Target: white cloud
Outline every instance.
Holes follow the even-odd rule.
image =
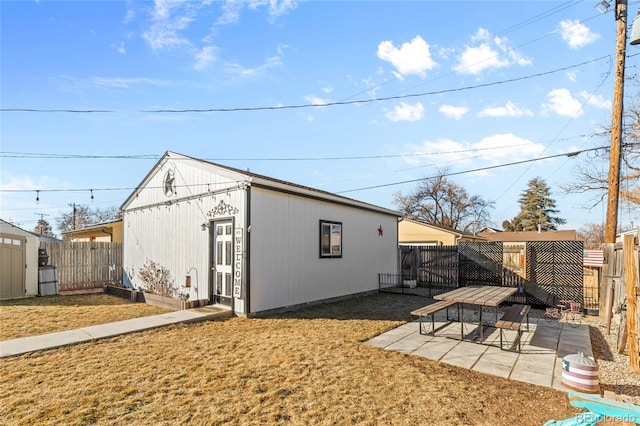
[[[129,88],[138,85],[161,86],[168,86],[172,83],[164,80],[145,78],[122,78],[100,77],[91,77],[90,81],[93,85],[108,88]]]
[[[285,56],[285,52],[291,47],[288,45],[283,43],[279,43],[276,49],[279,56]]]
[[[246,9],[256,10],[267,5],[269,17],[272,19],[282,16],[297,8],[298,1],[292,0],[235,0],[226,0],[221,7],[223,12],[216,22],[217,25],[233,24],[238,22],[242,11]]]
[[[404,42],[400,48],[395,47],[391,41],[383,41],[378,45],[377,56],[381,59],[390,63],[396,68],[397,72],[393,73],[399,78],[402,78],[407,75],[417,75],[423,78],[426,77],[426,71],[433,69],[438,64],[432,59],[429,46],[420,36],[416,36],[410,43]]]
[[[493,37],[486,29],[480,28],[477,33],[471,37],[472,42],[481,44],[474,46],[466,46],[462,53],[459,55],[457,64],[452,68],[456,71],[463,74],[469,74],[476,75],[482,73],[485,69],[509,67],[514,64],[522,66],[526,66],[531,64],[531,60],[523,56],[518,52],[510,47],[506,38],[502,37]]]
[[[456,120],[460,120],[469,110],[469,108],[462,106],[447,105],[443,105],[438,109],[442,114],[448,117]]]
[[[229,73],[240,77],[247,78],[255,78],[261,75],[271,68],[276,67],[282,65],[282,63],[279,56],[273,56],[266,59],[264,63],[256,67],[252,68],[248,68],[243,66],[239,64],[225,64],[225,71]]]
[[[174,49],[178,48],[186,54],[191,55],[194,69],[199,70],[204,70],[217,61],[224,63],[224,59],[220,57],[220,50],[212,43],[213,33],[202,37],[197,41],[192,41],[187,37],[186,32],[191,25],[206,15],[203,10],[213,4],[213,0],[204,0],[200,2],[194,2],[190,0],[155,0],[149,23],[142,36],[148,45],[156,52],[166,49]],[[290,0],[227,0],[219,7],[224,12],[217,23],[233,23],[239,20],[241,11],[248,9],[256,10],[262,8],[267,10],[270,18],[279,16],[297,7],[297,2]],[[281,64],[281,58],[288,47],[286,44],[280,44],[276,47],[277,55],[265,59],[264,63],[256,67],[248,67],[242,64],[230,63],[224,64],[223,70],[231,74],[245,78],[254,78],[268,69]]]
[[[284,15],[297,8],[297,1],[293,0],[283,0],[279,1],[275,0],[266,0],[262,1],[252,0],[251,4],[252,3],[256,3],[269,5],[269,15],[273,18],[279,17]]]
[[[453,69],[458,72],[466,74],[480,74],[483,70],[491,68],[501,68],[509,66],[509,61],[505,59],[501,59],[496,51],[488,44],[483,44],[477,47],[467,47],[464,52],[460,55],[458,63]]]
[[[181,31],[187,28],[192,21],[192,18],[185,16],[179,16],[174,18],[161,18],[152,24],[150,28],[146,30],[143,34],[144,39],[154,51],[181,46],[191,46],[191,42],[181,34]],[[155,14],[162,16],[168,12],[163,11]]]
[[[367,87],[367,92],[372,98],[376,97],[379,87],[374,78],[368,77],[370,78],[365,78],[360,81],[365,85],[366,89]]]
[[[510,133],[504,133],[487,136],[475,142],[467,142],[448,139],[426,140],[418,145],[409,145],[404,157],[405,162],[414,166],[427,164],[431,166],[445,166],[456,162],[458,167],[465,165],[474,168],[480,168],[484,166],[534,158],[541,155],[546,148],[542,145]]]
[[[588,27],[583,24],[578,20],[564,20],[559,23],[559,28],[562,38],[568,45],[570,49],[578,49],[594,42],[601,37],[600,35],[591,31]]]
[[[547,94],[549,102],[543,104],[543,114],[548,114],[550,111],[562,116],[573,117],[578,117],[582,115],[584,111],[583,111],[581,103],[573,97],[568,89],[554,89]]]
[[[311,104],[317,106],[323,106],[328,105],[329,101],[320,97],[313,95],[308,95],[304,97],[305,100]]]
[[[128,2],[127,7],[127,12],[123,20],[123,24],[127,24],[131,22],[135,19],[136,15],[135,11],[131,8],[130,2]]]
[[[528,139],[522,138],[511,133],[504,133],[487,136],[481,139],[473,145],[475,149],[485,152],[484,156],[491,159],[494,163],[501,163],[505,160],[517,161],[527,159],[541,155],[545,149],[543,144],[536,143]]]
[[[478,114],[479,117],[514,117],[529,116],[533,116],[533,113],[528,109],[519,107],[509,100],[504,106],[496,107],[488,107],[484,109],[480,112]]]
[[[389,120],[394,122],[401,121],[417,121],[423,118],[424,114],[424,106],[419,102],[414,105],[410,105],[403,102],[394,108],[394,110],[387,113],[386,116]]]
[[[613,106],[610,100],[606,99],[601,95],[592,95],[585,91],[581,91],[579,95],[587,102],[587,104],[598,108],[609,109]]]
[[[203,70],[207,68],[212,63],[216,62],[217,58],[218,48],[214,46],[205,46],[200,51],[195,54],[195,61],[194,68],[197,70]]]
[[[125,54],[126,52],[124,42],[120,42],[120,44],[112,43],[111,46],[114,49],[119,53],[121,54]]]

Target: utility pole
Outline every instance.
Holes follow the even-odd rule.
[[[73,208],[73,230],[76,230],[77,228],[77,213],[76,204],[74,203],[68,205]]]
[[[623,103],[626,48],[627,28],[627,0],[616,0],[615,5],[615,18],[617,22],[617,36],[614,89],[611,130],[610,163],[608,178],[608,188],[607,209],[605,225],[605,243],[614,243],[616,239],[619,197],[620,164],[621,148],[621,144],[623,125]]]

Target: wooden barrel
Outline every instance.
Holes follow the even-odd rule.
[[[568,355],[563,358],[562,371],[562,383],[569,388],[579,391],[589,393],[599,393],[599,367],[595,361],[587,357],[581,352],[577,354]]]

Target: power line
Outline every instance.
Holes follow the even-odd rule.
[[[475,85],[441,90],[366,99],[337,101],[320,104],[299,104],[272,106],[246,107],[222,108],[192,109],[165,109],[147,110],[137,111],[144,113],[202,113],[225,112],[240,112],[274,110],[279,110],[313,108],[321,108],[333,106],[362,104],[419,97],[430,96],[496,86],[535,78],[553,74],[597,62],[606,59],[612,60],[610,54],[576,64],[525,76]],[[0,112],[75,113],[113,113],[113,110],[97,110],[45,109],[7,108],[0,108]]]
[[[160,159],[163,155],[106,155],[60,154],[40,153],[24,152],[0,151],[0,158],[27,158],[50,159],[127,159],[137,160],[141,159],[145,160],[149,159],[156,160]],[[331,157],[298,157],[246,158],[203,158],[203,160],[210,161],[324,161],[347,160],[379,159],[400,158],[407,157],[409,154],[390,154],[386,155],[351,156]],[[512,148],[527,145],[527,144],[504,145],[506,146],[465,149],[448,151],[424,152],[411,153],[410,156],[426,156],[463,153]],[[186,157],[185,160],[191,160]]]
[[[559,154],[497,165],[445,174],[444,176],[451,176],[487,170],[509,166],[533,162],[543,160],[559,157],[573,157],[585,152],[589,152],[608,148],[607,145],[598,147],[563,153]],[[0,192],[9,193],[31,193],[62,192],[87,192],[110,191],[119,191],[124,190],[133,191],[138,187],[119,187],[117,188],[88,188],[66,189],[4,189],[0,188]],[[406,183],[417,182],[426,179],[430,177],[424,177],[422,178],[409,180],[367,187],[341,191],[336,193],[344,193],[397,185]],[[182,188],[209,187],[215,183],[203,183],[201,184],[192,184],[176,185],[177,189]],[[163,186],[147,187],[149,189],[163,189]],[[630,146],[634,144],[627,144],[624,146]],[[239,184],[242,182],[234,182]]]
[[[116,111],[110,110],[89,110],[67,109],[44,109],[22,108],[2,108],[0,111],[5,112],[22,112],[45,113],[112,113]]]
[[[482,171],[516,165],[554,158],[567,156],[568,157],[572,157],[584,152],[594,151],[595,150],[608,148],[608,145],[599,147],[559,154],[514,162],[491,166],[457,172],[445,173],[437,176],[452,176]],[[438,177],[436,176],[432,176],[430,177],[426,177],[390,183],[342,191],[336,192],[339,194],[354,192],[398,185],[417,182]]]

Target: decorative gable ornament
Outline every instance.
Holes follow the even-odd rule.
[[[240,211],[235,207],[224,202],[224,200],[220,200],[220,201],[216,207],[210,210],[207,214],[208,217],[212,218],[220,216],[228,216],[236,214]]]
[[[163,185],[164,194],[168,197],[169,197],[175,194],[175,178],[174,171],[172,170],[168,170],[164,176]]]

